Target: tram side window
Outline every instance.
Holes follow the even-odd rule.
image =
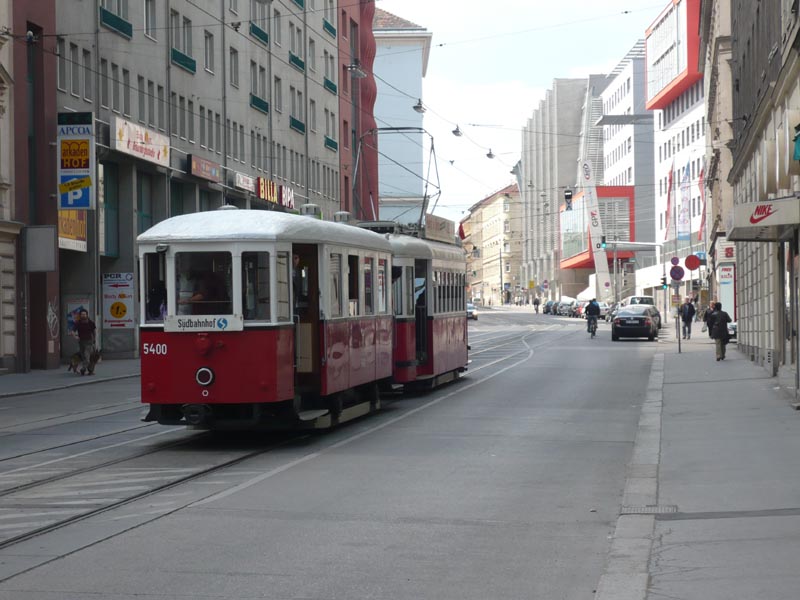
[[[166,253],[147,253],[144,258],[145,280],[146,297],[144,305],[145,307],[145,323],[162,323],[167,312],[168,303],[166,284]]]
[[[436,304],[434,312],[438,314],[444,311],[444,299],[445,289],[443,281],[443,273],[440,271],[436,271],[434,274],[434,286],[436,294]]]
[[[245,320],[264,321],[270,321],[270,270],[269,266],[270,256],[268,252],[242,252],[242,288],[243,315]]]
[[[414,316],[415,312],[415,275],[414,268],[410,267],[405,267],[406,274],[405,297],[406,315],[410,316]]]
[[[359,306],[359,256],[348,255],[348,315],[352,317],[360,315]]]
[[[403,315],[403,290],[402,267],[392,266],[392,296],[394,315]]]
[[[333,253],[330,256],[329,284],[330,288],[330,318],[342,317],[342,303],[341,296],[342,292],[341,269],[341,254]]]
[[[387,276],[387,263],[386,259],[378,259],[378,266],[376,287],[377,299],[377,312],[380,314],[386,314],[388,309],[387,300]]]
[[[217,315],[232,314],[231,292],[232,288],[232,261],[230,252],[181,252],[175,254],[175,270],[177,297],[177,315]]]
[[[374,314],[373,289],[373,258],[367,256],[364,260],[364,265],[363,269],[364,273],[364,310],[366,315],[370,315]]]
[[[289,292],[290,288],[290,272],[291,266],[288,252],[283,251],[277,253],[276,270],[277,322],[290,322],[292,318]]]

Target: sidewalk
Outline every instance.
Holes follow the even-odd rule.
[[[139,359],[102,360],[98,365],[94,375],[81,376],[67,370],[67,365],[62,365],[59,369],[43,370],[36,370],[23,374],[13,374],[0,376],[0,398],[31,394],[48,391],[52,391],[65,388],[139,376],[140,372],[140,364]]]
[[[688,600],[797,599],[800,588],[800,476],[800,412],[795,411],[775,379],[738,352],[736,344],[729,344],[725,361],[716,361],[713,341],[698,329],[690,340],[682,340],[679,355],[674,330],[665,326],[659,339],[660,353],[654,361],[625,490],[623,505],[603,578],[598,588],[596,600],[651,600],[665,598]]]

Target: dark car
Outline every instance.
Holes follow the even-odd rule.
[[[616,341],[621,337],[646,337],[651,341],[655,340],[658,334],[658,317],[657,312],[652,305],[639,304],[621,307],[612,320],[612,340]]]
[[[554,314],[554,306],[555,302],[552,300],[546,302],[543,309],[543,313],[546,314]]]
[[[478,318],[477,312],[473,303],[467,303],[466,307],[467,319],[477,320]]]

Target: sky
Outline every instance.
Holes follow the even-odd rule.
[[[457,221],[467,217],[470,206],[516,180],[510,172],[520,157],[522,129],[555,78],[570,78],[610,72],[633,46],[668,4],[668,0],[464,0],[456,2],[442,0],[376,0],[376,6],[427,29],[433,36],[427,74],[423,80],[424,128],[433,136],[442,194],[433,213]],[[464,132],[462,138],[452,135],[456,125]],[[486,158],[490,148],[495,158]]]

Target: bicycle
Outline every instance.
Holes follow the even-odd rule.
[[[591,334],[591,338],[594,338],[596,335],[598,320],[597,316],[593,315],[587,315],[588,325],[588,330]]]

